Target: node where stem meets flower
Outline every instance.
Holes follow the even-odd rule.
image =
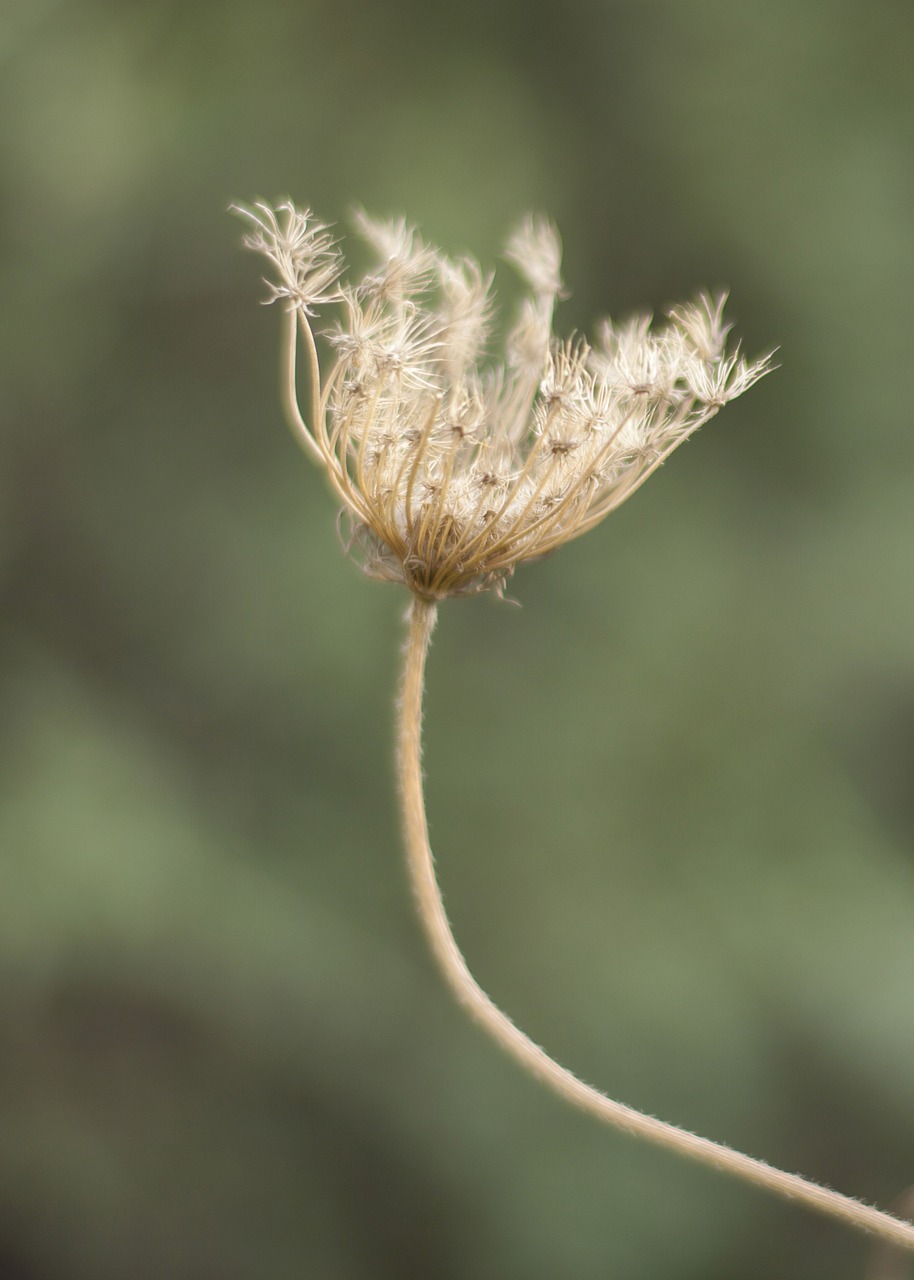
[[[511,239],[506,253],[530,286],[500,363],[483,359],[492,309],[491,278],[470,258],[453,261],[431,247],[403,220],[380,222],[359,211],[355,223],[378,260],[358,284],[341,285],[343,263],[327,227],[287,201],[274,208],[262,203],[236,209],[251,225],[244,242],[271,262],[270,301],[281,301],[286,316],[284,392],[290,424],[307,453],[323,467],[349,521],[367,573],[406,584],[412,593],[399,708],[398,764],[404,835],[419,917],[439,967],[458,1000],[504,1050],[566,1100],[609,1124],[805,1205],[908,1249],[914,1249],[914,1226],[816,1183],[637,1111],[582,1082],[518,1029],[475,982],[454,938],[443,903],[428,838],[421,767],[421,724],[425,661],[440,599],[504,586],[517,564],[540,557],[591,528],[635,491],[678,444],[771,368],[769,357],[751,363],[727,347],[722,295],[675,307],[657,330],[645,315],[619,326],[606,319],[593,347],[581,338],[559,341],[552,337],[553,307],[562,290],[559,236],[545,219],[528,218]],[[325,334],[334,357],[323,378],[311,318],[324,305],[338,305],[337,321]],[[311,391],[304,412],[298,401],[296,370],[299,338],[304,345]]]
[[[307,449],[322,464],[351,524],[351,541],[372,576],[403,582],[423,598],[436,599],[502,587],[518,564],[541,557],[591,528],[624,501],[684,439],[771,368],[769,357],[751,363],[727,348],[722,297],[709,297],[672,309],[659,328],[640,315],[620,326],[605,320],[594,347],[581,338],[559,341],[552,334],[553,308],[562,288],[558,234],[547,220],[529,217],[514,234],[505,253],[530,287],[499,363],[483,359],[492,310],[491,279],[472,258],[452,260],[430,246],[404,221],[379,222],[359,212],[356,226],[378,260],[358,284],[339,285],[343,262],[326,227],[286,201],[275,210],[263,203],[236,210],[252,225],[244,243],[271,262],[270,301],[281,301],[299,322],[315,381],[307,414],[297,404],[294,370],[298,335],[288,326],[288,410]],[[335,359],[322,379],[309,317],[325,303],[339,303],[339,315],[326,336]]]

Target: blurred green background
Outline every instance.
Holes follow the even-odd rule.
[[[531,207],[556,219],[567,247],[561,331],[724,285],[750,355],[778,345],[781,368],[711,424],[606,525],[513,580],[519,610],[485,597],[445,605],[430,665],[427,765],[431,825],[453,925],[481,982],[559,1059],[633,1104],[884,1205],[914,1179],[914,591],[914,451],[909,388],[914,332],[914,10],[909,1],[466,0],[462,3],[282,0],[5,0],[0,21],[0,351],[0,1276],[5,1280],[751,1280],[862,1277],[867,1245],[841,1228],[598,1128],[520,1076],[450,1004],[413,923],[392,796],[392,703],[404,593],[363,579],[338,550],[332,500],[283,427],[277,393],[277,323],[228,202],[289,194],[335,221],[353,204],[413,217],[435,242],[495,263],[507,229]]]

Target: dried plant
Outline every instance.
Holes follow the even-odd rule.
[[[644,315],[620,325],[604,320],[594,347],[581,338],[560,341],[552,334],[553,308],[562,291],[559,236],[546,220],[528,217],[511,239],[505,254],[529,286],[500,363],[484,359],[492,314],[492,280],[472,258],[451,260],[429,245],[404,220],[378,221],[358,211],[355,226],[374,252],[376,263],[358,284],[342,284],[343,262],[328,227],[288,202],[235,208],[249,224],[244,244],[269,259],[271,296],[284,310],[284,401],[292,429],[306,451],[323,469],[348,524],[347,541],[369,575],[405,584],[412,592],[399,708],[398,763],[406,848],[421,921],[441,971],[460,1003],[519,1064],[573,1104],[611,1124],[914,1250],[914,1227],[882,1211],[630,1108],[577,1079],[517,1028],[476,983],[451,933],[437,880],[427,830],[421,768],[421,725],[425,659],[440,599],[492,589],[500,593],[517,565],[543,556],[590,529],[629,497],[681,442],[771,368],[768,357],[752,363],[728,345],[722,295],[675,307],[658,328]],[[336,323],[324,334],[332,354],[328,372],[322,375],[312,320],[327,305],[337,307]],[[310,386],[303,411],[296,391],[299,342],[303,346]]]

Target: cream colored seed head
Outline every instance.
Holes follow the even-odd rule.
[[[290,314],[289,411],[307,449],[322,465],[351,525],[352,541],[370,575],[405,583],[418,596],[432,600],[494,588],[499,591],[518,564],[545,555],[591,528],[628,497],[680,442],[771,368],[768,357],[752,363],[727,349],[722,296],[673,308],[659,328],[642,316],[622,326],[603,321],[598,344],[556,340],[552,333],[553,307],[562,290],[560,241],[554,227],[544,219],[528,217],[510,240],[506,254],[531,290],[507,339],[504,362],[480,363],[492,311],[491,280],[471,258],[453,261],[425,243],[405,221],[380,222],[359,211],[355,225],[378,259],[360,283],[340,287],[343,264],[326,226],[288,202],[237,209],[252,225],[244,243],[271,262],[270,301],[283,300]],[[309,317],[326,305],[338,305],[340,314],[326,335],[335,359],[321,378]],[[299,326],[312,364],[310,422],[295,400],[295,350]]]

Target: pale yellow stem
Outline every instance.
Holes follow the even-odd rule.
[[[895,1245],[879,1239],[874,1245],[866,1275],[866,1280],[911,1280],[910,1258]],[[914,1187],[909,1187],[891,1204],[891,1209],[897,1214],[910,1219],[914,1213]]]
[[[320,464],[324,460],[314,438],[313,430],[317,430],[318,422],[315,416],[309,429],[299,407],[297,389],[297,335],[298,329],[297,308],[291,308],[285,312],[283,320],[285,331],[285,339],[282,349],[282,402],[291,431],[312,460]],[[313,399],[313,388],[315,376],[319,379],[319,370],[315,373],[316,353],[311,362],[312,392],[312,414],[314,414]],[[306,329],[307,324],[303,317],[302,323]]]
[[[650,1141],[904,1247],[914,1251],[914,1225],[796,1175],[780,1171],[766,1163],[635,1110],[590,1087],[560,1065],[526,1035],[489,998],[471,974],[451,930],[436,877],[425,812],[421,762],[421,727],[425,660],[438,609],[435,603],[414,597],[409,614],[399,714],[398,765],[403,822],[408,860],[420,921],[441,972],[459,1002],[483,1028],[522,1067],[575,1106],[622,1131]]]

